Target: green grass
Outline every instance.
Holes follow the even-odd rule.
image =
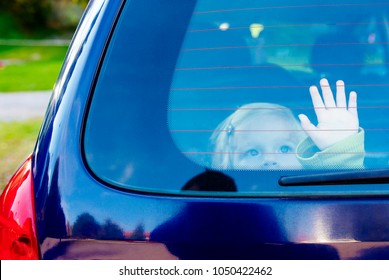
[[[21,122],[0,122],[0,193],[2,192],[6,184],[13,174],[24,160],[32,153],[38,134],[42,120],[37,119]]]
[[[39,90],[50,90],[52,89],[60,71],[68,46],[8,46],[0,45],[0,61],[4,65],[0,69],[0,92],[30,91]]]

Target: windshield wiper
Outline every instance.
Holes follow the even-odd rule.
[[[282,176],[279,180],[279,184],[282,186],[304,186],[311,185],[315,186],[326,185],[340,185],[363,184],[382,184],[389,183],[389,169],[382,169],[378,170],[365,170],[345,172],[337,172],[318,174],[305,175],[291,176]]]

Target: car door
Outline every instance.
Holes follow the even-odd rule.
[[[35,151],[33,164],[39,241],[43,259],[369,259],[388,259],[389,225],[387,120],[388,50],[388,4],[377,1],[359,3],[315,0],[309,3],[290,1],[211,1],[135,1],[120,2],[108,1],[93,15],[84,17],[93,25],[86,28],[81,45],[72,47],[60,78]],[[348,128],[349,121],[338,129],[323,129],[327,132],[356,131],[322,150],[315,144],[299,153],[303,141],[313,141],[311,131],[303,127],[300,115],[305,115],[317,130],[322,119],[316,117],[324,110],[354,114],[358,108],[357,129]],[[342,90],[348,101],[352,91],[358,95],[358,107],[346,100],[346,107],[338,102]],[[318,108],[311,96],[319,97],[325,107]],[[334,86],[337,80],[343,81],[343,86]],[[339,103],[334,109],[330,102]]]

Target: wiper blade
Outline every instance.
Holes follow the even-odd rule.
[[[378,170],[366,170],[343,172],[337,172],[318,174],[305,175],[291,176],[282,176],[279,180],[279,184],[282,186],[304,186],[311,185],[315,186],[328,185],[340,185],[363,184],[382,184],[389,183],[389,169],[382,169]]]

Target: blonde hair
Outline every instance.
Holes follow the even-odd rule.
[[[232,163],[231,155],[233,151],[233,145],[232,141],[234,137],[235,129],[245,121],[251,118],[256,118],[260,121],[270,115],[274,116],[275,115],[279,116],[290,122],[291,128],[292,130],[296,130],[296,136],[302,139],[305,135],[301,128],[300,124],[294,116],[291,110],[281,105],[270,103],[248,103],[250,104],[243,105],[219,124],[212,134],[209,141],[212,154],[211,165],[215,168],[227,169],[232,168],[233,164]]]

